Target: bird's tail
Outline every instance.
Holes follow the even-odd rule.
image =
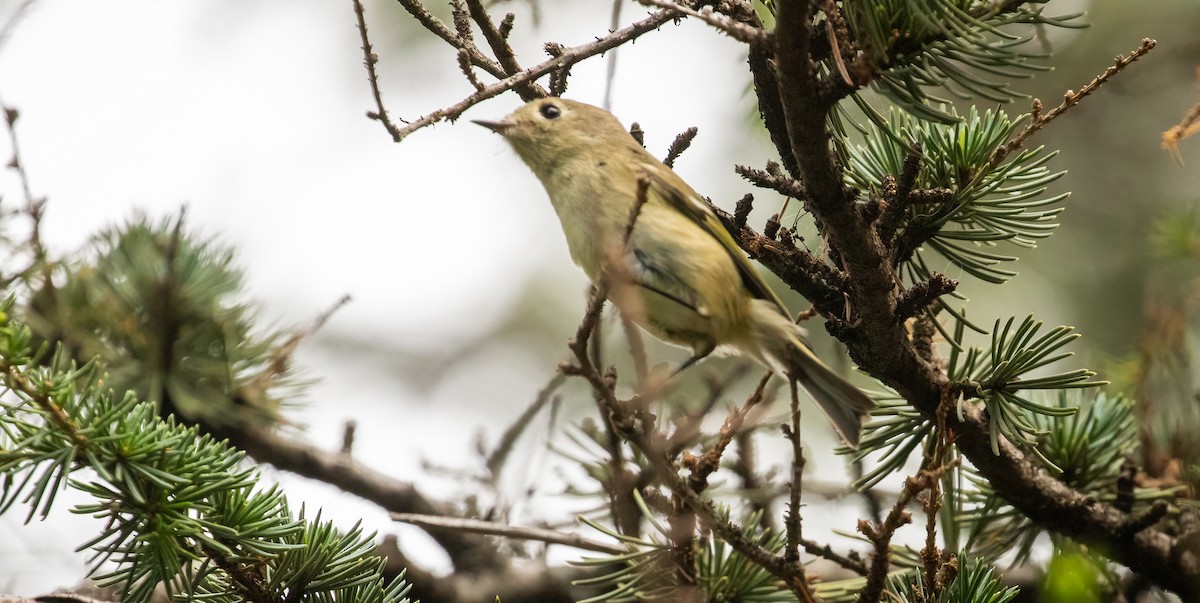
[[[755,300],[753,308],[755,343],[759,351],[775,368],[783,370],[805,388],[829,419],[837,432],[850,447],[858,448],[864,418],[875,405],[874,401],[823,363],[803,341],[803,330],[787,317],[778,312],[774,305],[764,300]]]

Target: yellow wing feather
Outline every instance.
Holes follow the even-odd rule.
[[[790,317],[788,310],[776,293],[766,284],[753,265],[711,209],[701,200],[700,196],[677,175],[664,165],[645,165],[643,172],[649,180],[652,191],[679,212],[692,220],[711,236],[719,242],[734,263],[747,289],[753,297],[770,301],[782,315]]]

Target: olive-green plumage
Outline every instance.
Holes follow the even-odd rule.
[[[610,280],[610,299],[630,318],[661,340],[692,348],[694,362],[720,347],[745,352],[772,369],[793,376],[811,393],[847,444],[857,447],[863,415],[874,405],[870,399],[825,366],[802,341],[802,330],[792,322],[784,305],[763,280],[701,197],[671,169],[650,155],[609,112],[590,105],[558,98],[533,100],[500,121],[477,121],[503,136],[543,184],[560,219],[572,258],[594,282],[605,272]],[[626,244],[625,234],[641,180],[648,182],[645,201]]]

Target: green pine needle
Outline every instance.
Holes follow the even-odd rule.
[[[975,0],[848,0],[841,5],[852,33],[879,74],[872,80],[872,87],[911,115],[928,121],[949,124],[960,121],[960,117],[944,107],[946,100],[933,95],[930,89],[938,89],[960,99],[980,97],[999,103],[1025,96],[1009,87],[1011,82],[1050,68],[1041,63],[1050,56],[1047,52],[1025,50],[1034,37],[1013,34],[1010,26],[1034,25],[1072,28],[1085,27],[1075,21],[1082,13],[1053,17],[1046,16],[1042,5],[1024,5],[1008,11],[990,10]]]
[[[154,405],[140,401],[132,391],[116,396],[94,361],[78,367],[61,351],[47,363],[34,363],[41,356],[30,351],[31,329],[9,319],[12,301],[0,308],[0,374],[10,395],[0,405],[0,513],[20,502],[29,506],[28,518],[47,515],[58,493],[69,487],[94,499],[71,510],[107,520],[99,534],[79,548],[92,550],[93,569],[98,585],[120,587],[123,602],[148,602],[160,586],[179,599],[229,602],[287,600],[308,603],[375,601],[402,603],[409,588],[402,580],[384,581],[382,560],[371,555],[376,544],[356,526],[344,534],[327,522],[293,519],[283,494],[275,487],[260,490],[258,470],[241,466],[245,454],[169,418],[160,418]],[[91,469],[91,475],[80,478],[77,469]]]
[[[952,194],[943,201],[910,206],[900,237],[909,232],[934,232],[906,265],[913,279],[927,279],[931,275],[924,254],[934,252],[979,280],[999,284],[1017,274],[1000,266],[1018,259],[1013,255],[991,251],[1003,244],[1030,250],[1057,228],[1057,217],[1068,194],[1046,195],[1047,187],[1066,172],[1051,172],[1046,165],[1056,153],[1043,153],[1041,148],[1022,152],[997,165],[992,165],[994,154],[1016,134],[1025,116],[1012,121],[1003,111],[979,112],[973,107],[963,119],[950,124],[931,123],[893,110],[883,125],[858,126],[865,134],[863,143],[845,148],[848,159],[847,182],[877,198],[884,194],[884,182],[901,176],[905,158],[919,144],[923,152],[916,186],[918,190],[948,189]]]

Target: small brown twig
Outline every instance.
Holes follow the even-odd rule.
[[[465,46],[461,44],[458,34],[426,9],[420,0],[398,0],[399,4],[427,30],[443,40],[452,47],[465,50],[472,64],[498,79],[504,78],[509,75],[501,64],[485,55],[474,45]],[[539,96],[544,96],[546,91],[542,90]],[[511,30],[511,21],[508,26]]]
[[[484,87],[475,74],[468,49],[475,47],[471,25],[471,20],[466,8],[462,3],[462,0],[450,0],[452,19],[458,38],[458,61],[460,69],[468,81],[478,91]]]
[[[662,162],[669,167],[673,167],[675,162],[680,155],[689,148],[691,144],[698,132],[698,128],[694,127],[690,127],[675,137],[668,150],[667,155]]]
[[[29,274],[36,270],[40,271],[44,285],[49,294],[56,295],[56,288],[52,279],[53,267],[41,236],[41,227],[47,200],[44,196],[39,198],[34,197],[29,176],[22,158],[16,126],[20,113],[18,109],[5,105],[0,98],[0,108],[3,112],[10,143],[11,157],[7,166],[15,171],[20,184],[25,204],[24,210],[31,220],[28,244],[33,256],[31,264],[22,274]]]
[[[873,542],[874,548],[867,575],[867,583],[860,592],[858,603],[874,603],[878,601],[882,592],[889,568],[890,552],[889,548],[892,536],[899,528],[911,522],[911,515],[905,508],[916,494],[925,489],[927,477],[918,473],[918,477],[908,477],[895,503],[882,524],[874,524],[865,520],[860,520],[857,529]]]
[[[807,199],[808,194],[802,183],[784,174],[777,163],[768,160],[765,171],[740,165],[735,166],[735,172],[758,187],[774,190],[788,198]]]
[[[801,412],[799,403],[798,384],[793,377],[789,383],[791,395],[791,404],[790,408],[791,426],[783,425],[784,436],[791,442],[793,457],[791,465],[791,479],[789,485],[789,496],[788,509],[785,519],[786,543],[783,557],[785,561],[795,567],[799,579],[788,585],[799,599],[808,603],[816,600],[806,577],[804,566],[800,561],[799,550],[803,538],[801,526],[802,519],[800,509],[803,472],[806,462],[800,437]]]
[[[534,400],[506,430],[501,436],[495,447],[488,456],[485,464],[492,480],[496,480],[517,440],[526,429],[532,420],[546,405],[551,403],[555,398],[554,394],[565,380],[565,375],[557,374],[537,393]]]
[[[847,68],[841,50],[837,32],[831,14],[827,14],[826,18],[824,21],[827,38],[830,45],[831,55],[834,61],[837,71],[845,84],[853,89],[857,87]],[[826,2],[826,7],[833,7],[835,11],[837,6],[832,2]]]
[[[629,134],[638,144],[644,148],[645,146],[644,132],[638,122],[634,122],[630,125]]]
[[[650,183],[649,177],[643,175],[638,177],[635,202],[630,211],[630,214],[623,234],[622,245],[627,246],[637,220],[643,207],[647,202]]]
[[[675,12],[676,16],[685,15],[699,19],[737,40],[752,46],[769,45],[772,40],[771,33],[765,29],[757,28],[716,13],[710,5],[697,10],[684,3],[670,0],[638,0],[642,5],[653,6]]]
[[[674,17],[672,11],[660,11],[589,43],[563,49],[562,54],[549,60],[506,77],[477,91],[455,104],[434,111],[394,129],[388,129],[396,142],[419,130],[444,120],[455,121],[467,110],[480,102],[533,81],[541,77],[617,47],[656,29]],[[369,70],[369,78],[373,68],[373,63]],[[549,93],[542,90],[543,96]]]
[[[853,553],[855,557],[840,554],[832,550],[831,546],[827,544],[823,545],[811,540],[801,538],[800,543],[806,552],[813,555],[833,562],[843,568],[861,575],[867,575],[867,568],[861,559],[857,559],[857,553]]]
[[[1031,120],[1024,130],[1006,144],[995,151],[988,163],[988,167],[980,172],[985,174],[998,166],[1013,152],[1021,147],[1030,136],[1077,104],[1084,98],[1097,90],[1115,75],[1150,52],[1157,44],[1155,40],[1147,38],[1128,55],[1118,55],[1112,65],[1077,92],[1068,90],[1060,104],[1044,114],[1040,100],[1034,99]]]
[[[741,428],[749,412],[765,399],[765,388],[773,373],[768,370],[760,380],[758,385],[745,403],[730,412],[719,431],[717,441],[699,457],[693,457],[687,460],[686,464],[690,471],[689,483],[695,492],[702,492],[708,487],[707,478],[720,467],[720,461],[727,447],[741,431]]]
[[[896,308],[897,319],[902,321],[915,316],[940,297],[956,290],[958,286],[958,281],[951,279],[940,273],[934,273],[929,279],[921,282],[902,292],[897,299]]]
[[[357,432],[357,422],[352,419],[346,421],[343,427],[342,444],[339,452],[344,455],[350,455],[352,454]]]
[[[798,385],[793,379],[789,384],[791,392],[791,402],[790,411],[791,425],[783,424],[782,429],[786,439],[791,443],[793,455],[791,466],[791,479],[788,485],[789,495],[785,522],[787,540],[784,554],[786,561],[799,564],[799,543],[802,537],[800,506],[802,491],[802,476],[803,468],[806,463],[799,438],[800,412],[798,390]]]
[[[568,79],[570,72],[570,66],[563,67],[550,73],[549,84],[549,91],[552,96],[561,97],[566,91]],[[557,57],[563,52],[564,46],[556,42],[548,42],[544,44],[544,49],[551,58]]]
[[[639,391],[647,387],[647,381],[649,374],[649,366],[644,341],[639,327],[626,316],[621,315],[621,324],[627,341],[634,367],[635,376]]]
[[[512,13],[506,14],[499,28],[494,24],[481,0],[466,0],[471,19],[478,25],[485,40],[495,56],[497,61],[508,76],[520,72],[522,68],[516,59],[515,53],[507,39],[515,18]],[[527,101],[545,96],[545,91],[535,86],[523,85],[515,88],[522,99]]]
[[[617,399],[613,388],[615,380],[615,373],[601,374],[595,359],[588,354],[588,343],[595,336],[597,324],[610,289],[610,280],[621,275],[605,273],[594,283],[584,316],[573,338],[567,343],[575,358],[575,364],[562,363],[559,368],[564,375],[582,376],[590,383],[597,394],[596,403],[606,426],[608,440],[606,445],[613,482],[610,489],[610,506],[619,530],[627,534],[636,533],[637,513],[629,498],[635,481],[626,469],[621,448],[621,432],[630,430],[630,424],[636,417]],[[647,195],[650,182],[647,177],[641,175],[638,179],[635,202],[630,211],[622,239],[622,246],[626,246],[642,209],[648,199]],[[648,425],[653,428],[652,420]]]
[[[605,82],[605,89],[602,104],[601,106],[606,110],[611,110],[612,106],[612,95],[615,81],[619,51],[617,48],[607,54]],[[619,27],[624,0],[613,0],[610,18],[610,30],[615,30]]]
[[[270,361],[267,370],[258,378],[268,380],[276,378],[286,373],[288,366],[295,351],[303,340],[311,336],[321,329],[333,315],[352,300],[351,296],[347,294],[341,297],[331,306],[315,318],[309,326],[296,331],[281,345],[272,352]]]
[[[365,18],[365,12],[361,0],[352,0],[358,29],[364,57],[364,65],[367,70],[372,96],[376,105],[376,110],[367,113],[368,118],[379,121],[391,136],[394,142],[398,142],[406,135],[389,117],[382,99],[376,68],[379,58],[373,51],[369,40]],[[437,19],[429,15],[433,20]]]
[[[1183,159],[1178,147],[1179,142],[1200,132],[1200,102],[1191,108],[1180,122],[1166,131],[1162,135],[1162,148],[1170,153],[1178,165],[1183,166]],[[1200,68],[1197,68],[1197,77],[1200,78]]]
[[[923,150],[919,142],[912,145],[911,151],[905,155],[899,179],[889,179],[884,182],[884,205],[877,223],[877,229],[880,234],[880,238],[887,244],[891,243],[913,204],[912,194],[918,177],[923,156]]]
[[[553,544],[558,544],[580,549],[612,555],[626,554],[630,551],[624,547],[592,540],[578,534],[567,533],[541,528],[522,526],[516,526],[475,519],[411,513],[392,513],[390,516],[393,521],[415,525],[424,528],[435,528],[524,540],[533,540]]]

